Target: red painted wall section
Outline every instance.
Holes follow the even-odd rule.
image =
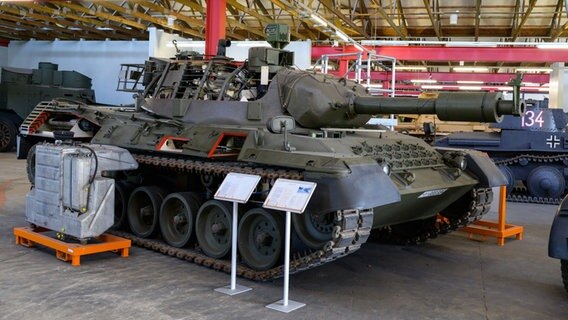
[[[568,50],[530,47],[502,47],[488,48],[466,47],[424,46],[391,46],[375,47],[365,46],[371,50],[375,50],[378,55],[392,56],[399,60],[422,61],[465,61],[488,62],[568,62]],[[358,52],[355,47],[340,48],[328,46],[316,46],[312,48],[312,58],[316,59],[325,54],[334,54],[348,52]]]
[[[0,37],[0,47],[8,47],[10,41],[6,39],[1,39]]]
[[[225,38],[226,22],[226,0],[207,0],[206,17],[206,25],[205,48],[205,55],[216,55],[217,51],[218,40]]]

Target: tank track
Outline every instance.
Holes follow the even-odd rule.
[[[545,155],[531,155],[525,154],[506,159],[498,160],[494,160],[495,165],[515,165],[524,160],[531,162],[546,163],[563,162],[568,161],[568,154],[552,155],[551,156]],[[529,203],[558,205],[562,200],[562,198],[537,197],[531,196],[526,188],[515,187],[507,196],[507,200],[513,202]]]
[[[290,261],[290,273],[295,273],[316,267],[343,257],[356,251],[367,241],[372,227],[373,209],[348,209],[335,212],[337,222],[332,235],[332,239],[321,249],[295,254]],[[303,175],[300,171],[286,170],[277,170],[244,166],[242,163],[216,163],[134,154],[135,159],[142,165],[158,166],[186,172],[211,174],[222,176],[232,172],[255,174],[268,179],[286,178],[291,179],[303,179]],[[156,239],[145,239],[124,231],[112,230],[109,233],[132,240],[134,245],[162,253],[174,257],[228,273],[231,271],[231,261],[216,259],[206,256],[197,249],[181,248],[172,247]],[[284,269],[283,265],[264,271],[256,271],[240,263],[237,269],[237,276],[256,281],[266,281],[278,278],[283,276]]]
[[[491,188],[475,188],[470,191],[470,201],[465,211],[459,216],[450,217],[439,215],[419,221],[413,221],[393,226],[386,227],[373,232],[372,238],[380,242],[399,245],[416,245],[437,237],[440,234],[445,234],[466,226],[480,219],[483,215],[489,211],[493,197],[493,193]]]

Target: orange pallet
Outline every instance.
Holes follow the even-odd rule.
[[[517,240],[522,240],[523,232],[523,227],[509,224],[506,224],[506,187],[501,185],[500,189],[498,221],[494,222],[483,220],[478,221],[460,230],[469,233],[469,238],[472,239],[474,234],[485,236],[497,237],[499,247],[505,245],[505,239],[512,236],[515,236]]]
[[[34,247],[35,243],[56,250],[56,258],[66,262],[71,261],[72,266],[79,266],[81,256],[98,253],[107,252],[117,252],[123,257],[128,257],[131,244],[130,240],[105,233],[95,239],[99,242],[97,243],[88,244],[68,243],[43,234],[43,233],[50,231],[42,228],[38,229],[34,229],[27,227],[21,227],[19,228],[14,228],[14,234],[16,238],[16,244],[28,247]]]

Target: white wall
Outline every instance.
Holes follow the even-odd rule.
[[[39,62],[51,62],[59,65],[59,70],[73,70],[84,74],[93,80],[93,87],[96,93],[97,102],[112,104],[133,104],[132,93],[120,92],[116,91],[119,72],[121,63],[143,63],[148,57],[148,41],[35,41],[10,41],[8,48],[7,58],[2,59],[2,48],[0,48],[0,66],[27,68],[37,68]]]
[[[154,57],[167,58],[173,57],[176,53],[175,48],[172,43],[173,40],[177,40],[179,49],[183,51],[196,51],[203,55],[205,51],[205,41],[191,41],[191,39],[183,38],[177,35],[167,33],[162,30],[153,28],[149,28],[149,55]],[[311,64],[311,41],[292,41],[284,49],[294,52],[294,64],[301,69],[307,69]],[[248,59],[248,51],[251,46],[262,46],[271,47],[266,41],[232,41],[232,45],[227,48],[227,56],[233,58],[237,61],[243,61]]]

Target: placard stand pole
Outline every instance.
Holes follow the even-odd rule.
[[[270,304],[265,307],[272,309],[283,312],[288,313],[304,306],[306,304],[295,301],[289,300],[289,276],[290,254],[290,244],[291,222],[291,212],[286,210],[285,242],[284,265],[284,272],[283,299],[271,304]]]
[[[233,201],[232,234],[232,248],[231,271],[231,281],[230,286],[227,286],[215,289],[215,291],[223,293],[231,296],[252,290],[252,288],[236,284],[237,258],[237,235],[238,213],[238,203]]]

